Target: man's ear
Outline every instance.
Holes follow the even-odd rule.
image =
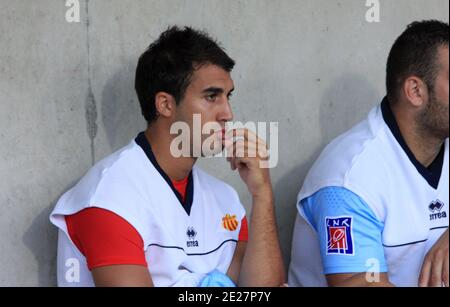
[[[411,76],[405,80],[403,88],[403,92],[407,100],[411,105],[416,107],[420,107],[427,101],[428,97],[428,91],[427,86],[422,79],[415,76]]]
[[[169,117],[173,116],[175,114],[176,108],[176,104],[175,100],[172,95],[169,94],[165,92],[158,92],[155,96],[155,105],[158,116]]]

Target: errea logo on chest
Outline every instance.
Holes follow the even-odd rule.
[[[188,227],[186,234],[188,239],[186,243],[187,247],[198,247],[199,245],[199,243],[196,239],[197,233],[194,227]]]
[[[443,209],[445,205],[443,202],[438,199],[438,200],[433,201],[428,207],[430,212],[431,212],[430,217],[430,221],[436,220],[438,219],[447,218],[447,214],[445,210],[444,212]]]

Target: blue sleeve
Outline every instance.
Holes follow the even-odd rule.
[[[382,243],[382,235],[384,224],[380,222],[366,203],[358,196],[345,188],[337,187],[326,187],[312,196],[301,201],[303,213],[318,235],[323,266],[325,275],[331,274],[354,273],[373,272],[373,266],[375,262],[380,272],[388,272],[384,254],[384,249]]]

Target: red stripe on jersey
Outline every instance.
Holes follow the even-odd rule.
[[[110,211],[98,208],[87,208],[73,215],[65,217],[69,235],[72,241],[84,256],[86,257],[89,270],[104,266],[115,265],[138,265],[147,267],[147,263],[145,257],[143,240],[134,227],[121,217]]]
[[[245,217],[242,219],[240,232],[239,234],[239,238],[238,240],[243,242],[247,242],[248,240],[248,224],[247,217]]]

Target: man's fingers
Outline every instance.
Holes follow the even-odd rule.
[[[248,129],[243,128],[241,129],[236,129],[230,130],[225,133],[225,139],[228,140],[232,140],[235,138],[243,138],[244,140],[259,144],[260,144],[261,147],[267,147],[267,144],[253,132],[252,131]]]
[[[235,159],[236,169],[240,169],[241,167],[248,166],[250,162],[250,159],[246,157],[236,157]]]
[[[442,275],[443,267],[443,258],[438,255],[440,254],[436,255],[431,267],[431,277],[429,282],[429,286],[434,287],[442,287],[443,281]]]
[[[245,159],[247,158],[242,158],[234,157],[230,159],[230,163],[231,169],[232,171],[237,170],[238,170],[242,167],[248,164],[249,160]]]
[[[229,157],[230,166],[232,171],[233,171],[237,168],[236,166],[235,159],[236,158],[232,157],[230,159]]]
[[[229,162],[230,166],[230,169],[233,170],[232,167],[232,159],[229,157],[226,158],[227,162]]]
[[[428,259],[428,257],[426,257],[424,263],[422,267],[421,273],[419,279],[419,287],[427,287],[429,283],[431,272],[431,263]]]
[[[250,130],[246,129],[234,129],[229,131],[225,134],[225,138],[224,145],[228,152],[232,151],[235,147],[244,147],[249,154],[244,156],[254,157],[252,158],[258,157],[264,160],[268,160],[269,156],[267,144],[254,133]]]
[[[233,153],[233,156],[227,158],[227,160],[230,164],[231,168],[233,171],[240,168],[243,165],[247,165],[251,160],[252,159],[245,156],[243,156],[244,152],[238,150],[238,151]]]
[[[445,287],[449,287],[449,256],[448,252],[445,256],[445,259],[443,265],[443,271],[442,273],[444,285]]]
[[[231,170],[239,170],[243,167],[247,167],[251,168],[251,164],[255,161],[253,158],[258,158],[262,160],[267,160],[269,155],[267,151],[267,147],[265,143],[261,140],[252,132],[247,129],[235,129],[227,132],[224,145],[227,153],[228,158],[227,159],[230,163]],[[232,137],[230,140],[230,135]]]
[[[250,135],[254,135],[252,131],[251,133],[248,129],[243,128],[241,129],[234,129],[230,130],[225,133],[225,137],[226,139],[230,139],[238,137],[242,137],[246,140],[248,140]],[[256,141],[256,138],[255,139]]]
[[[238,158],[246,157],[250,157],[252,158],[257,157],[257,145],[253,144],[249,144],[243,145],[244,144],[239,144],[233,149],[233,153],[235,157],[240,157]]]
[[[246,142],[243,140],[239,140],[234,143],[226,143],[225,147],[228,153],[232,153],[232,156],[237,157],[249,157],[253,158],[258,157],[262,159],[267,159],[268,157],[268,153],[265,147],[261,146],[261,145],[250,142]]]

